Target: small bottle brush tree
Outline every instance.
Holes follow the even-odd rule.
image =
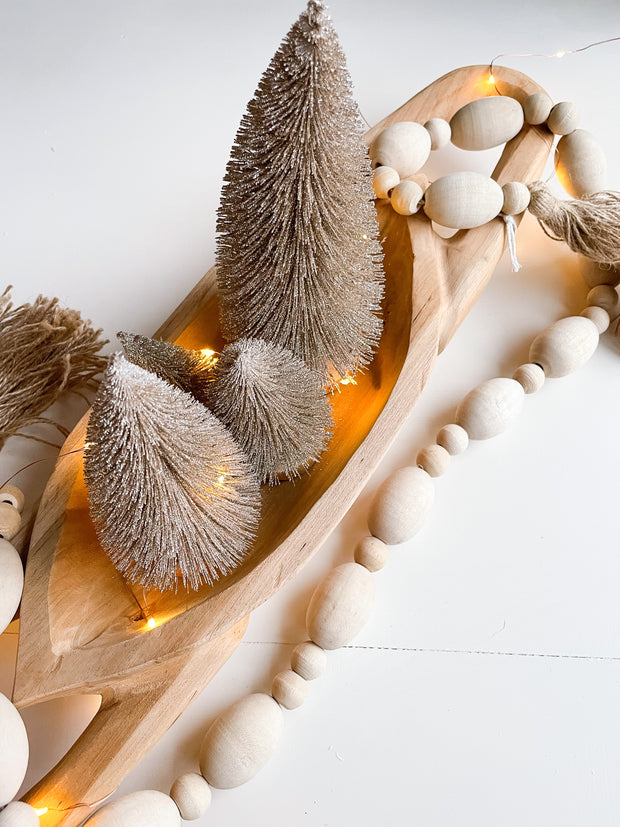
[[[176,588],[179,576],[184,586],[195,589],[231,571],[244,558],[257,528],[260,505],[258,482],[248,462],[226,429],[204,406],[184,392],[117,354],[112,360],[104,376],[88,423],[84,461],[91,515],[101,544],[118,570],[132,582],[162,590]]]
[[[285,347],[332,381],[353,372],[369,362],[382,330],[379,316],[383,287],[383,276],[369,160],[363,140],[363,128],[341,47],[322,3],[310,0],[307,9],[293,26],[263,76],[239,128],[229,162],[219,210],[217,260],[222,329],[227,339],[261,338]]]

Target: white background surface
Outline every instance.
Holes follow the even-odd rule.
[[[313,825],[536,826],[617,825],[620,821],[620,609],[617,541],[619,373],[619,342],[605,338],[587,368],[566,379],[551,381],[527,403],[515,428],[490,442],[473,445],[437,483],[436,510],[414,542],[393,550],[387,569],[376,575],[377,604],[374,616],[352,646],[330,655],[326,676],[312,684],[306,705],[286,715],[285,734],[274,760],[245,788],[216,794],[200,824],[273,826]],[[16,302],[34,299],[39,290],[83,311],[112,338],[119,328],[150,334],[213,263],[215,214],[221,180],[238,122],[264,68],[303,5],[289,2],[57,2],[1,0],[0,7],[0,142],[0,258],[5,283],[13,283]],[[166,792],[178,773],[195,768],[203,729],[225,705],[250,691],[264,691],[304,632],[305,605],[315,583],[334,563],[350,559],[355,542],[364,535],[368,503],[379,482],[393,469],[414,461],[417,453],[452,416],[459,399],[482,379],[510,374],[525,359],[532,336],[560,316],[580,312],[586,293],[575,258],[526,219],[518,235],[522,272],[511,274],[505,255],[488,289],[443,355],[419,405],[355,506],[304,572],[253,615],[245,641],[211,685],[123,784],[119,792],[152,787]],[[459,65],[486,63],[499,52],[555,52],[620,34],[620,8],[616,1],[447,4],[334,0],[330,10],[346,53],[362,112],[372,124],[436,78]],[[557,100],[574,100],[608,154],[611,187],[620,188],[619,43],[560,59],[506,58],[504,62],[533,76]],[[33,783],[67,749],[96,707],[95,699],[57,701],[25,712],[33,752],[27,783]],[[0,456],[2,478],[47,451],[14,439]],[[0,689],[10,692],[16,635],[1,637]],[[41,489],[47,465],[19,478],[30,497]],[[463,155],[457,163],[490,170],[492,159]]]

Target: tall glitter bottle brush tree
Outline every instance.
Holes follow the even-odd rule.
[[[374,207],[370,164],[363,140],[363,129],[342,50],[323,3],[310,0],[306,10],[292,27],[263,76],[239,128],[229,162],[219,210],[217,260],[222,329],[229,341],[247,337],[263,338],[289,350],[332,381],[369,363],[381,332],[380,308],[383,289],[382,256]]]

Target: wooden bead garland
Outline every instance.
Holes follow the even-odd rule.
[[[434,502],[434,486],[431,478],[427,472],[417,467],[401,468],[382,483],[369,510],[368,523],[371,534],[389,545],[396,545],[408,541],[420,530]]]
[[[375,572],[383,568],[388,559],[389,553],[386,544],[376,537],[370,536],[362,539],[357,545],[354,552],[354,561],[365,567],[371,572]]]
[[[312,641],[306,641],[297,645],[293,651],[291,657],[291,668],[299,675],[307,681],[313,680],[319,677],[324,673],[327,662],[326,651]]]
[[[505,143],[519,133],[524,123],[524,114],[520,103],[513,98],[505,96],[492,96],[477,99],[460,108],[451,119],[450,123],[452,144],[462,149],[478,151],[492,148]]]
[[[567,135],[572,132],[577,128],[580,117],[580,113],[576,105],[571,102],[561,102],[554,105],[551,110],[547,119],[547,126],[554,134],[561,135]]]
[[[365,624],[373,609],[375,593],[373,580],[369,571],[363,565],[353,562],[343,564],[333,569],[316,588],[309,602],[306,618],[308,633],[311,640],[323,649],[332,650],[344,646],[354,638]]]
[[[533,125],[541,125],[545,123],[553,107],[553,101],[547,94],[540,92],[531,95],[526,98],[523,104],[524,115],[526,123]]]
[[[183,820],[194,820],[200,818],[206,811],[210,805],[212,797],[211,789],[205,779],[199,774],[191,772],[179,776],[172,785],[170,792],[170,797],[175,803]]]
[[[274,678],[272,684],[272,696],[280,705],[287,709],[291,710],[301,706],[307,697],[308,691],[308,685],[305,679],[293,670],[289,669],[279,672]]]

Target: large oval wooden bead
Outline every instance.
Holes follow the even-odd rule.
[[[5,805],[14,798],[22,783],[27,769],[29,750],[28,741],[25,727],[20,714],[7,697],[0,693],[0,807]]]
[[[483,225],[501,212],[504,198],[502,188],[492,179],[476,172],[458,172],[440,178],[430,184],[425,193],[424,211],[430,219],[443,226],[455,229],[467,229]]]
[[[477,99],[467,104],[457,111],[450,122],[452,144],[464,150],[484,150],[503,144],[518,134],[524,124],[524,114],[520,103],[513,98],[505,96],[493,96]]]
[[[277,702],[268,694],[254,693],[240,699],[219,715],[207,731],[200,751],[200,769],[203,776],[212,787],[219,789],[230,789],[246,783],[262,769],[274,753],[281,735],[283,722],[283,712]]]
[[[21,801],[13,801],[6,806],[0,813],[0,827],[39,827],[40,823],[39,817],[33,807],[26,803]]]
[[[525,393],[521,384],[514,379],[502,378],[495,378],[484,382],[471,391],[461,402],[457,408],[456,419],[457,423],[465,429],[471,439],[480,440],[491,438],[503,432],[519,414],[522,409]]]
[[[604,190],[606,184],[607,164],[603,149],[591,133],[582,129],[577,129],[561,138],[557,146],[558,157],[557,174],[562,185],[567,192],[575,197],[580,197]]]
[[[431,139],[427,130],[419,123],[407,121],[401,121],[387,127],[379,134],[370,147],[369,152],[373,165],[379,165],[391,167],[397,171],[401,179],[406,178],[421,169],[428,158],[431,150]]]
[[[199,819],[210,806],[212,797],[211,789],[205,779],[197,773],[189,772],[178,777],[174,782],[170,791],[170,796],[178,808],[182,819],[187,821]]]
[[[599,333],[597,327],[590,319],[580,316],[572,316],[557,321],[536,337],[532,343],[529,356],[530,361],[541,365],[547,377],[556,378],[570,374],[584,365],[594,353],[599,341]]]
[[[23,568],[20,556],[14,547],[6,540],[0,538],[0,634],[4,631],[12,620],[20,603],[23,589],[24,577]]]
[[[21,526],[21,516],[18,510],[11,504],[7,502],[0,502],[0,537],[10,541],[18,532]]]
[[[306,620],[309,637],[320,647],[327,650],[337,649],[349,643],[360,631],[368,619],[374,606],[375,589],[372,576],[366,568],[354,562],[335,567],[316,588],[308,606]]]
[[[177,806],[169,796],[153,789],[133,792],[105,805],[95,812],[85,823],[91,827],[180,827],[181,817]]]
[[[379,488],[369,510],[368,523],[371,534],[390,546],[409,541],[421,528],[434,502],[434,485],[429,475],[422,469],[415,467],[406,467],[397,470],[385,480]]]

